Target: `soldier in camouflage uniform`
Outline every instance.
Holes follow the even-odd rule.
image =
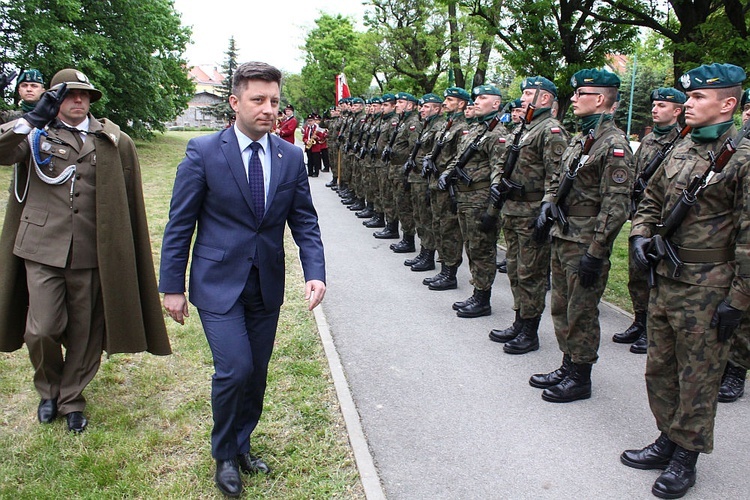
[[[375,162],[371,155],[371,148],[376,139],[377,130],[379,129],[382,115],[382,99],[377,96],[370,98],[370,106],[369,111],[371,116],[366,125],[366,128],[358,155],[362,169],[364,193],[366,201],[366,205],[364,209],[356,212],[356,217],[364,219],[370,219],[376,215],[374,206],[378,187],[374,164]]]
[[[533,105],[533,116],[529,124],[519,124],[508,142],[519,141],[520,152],[514,168],[508,179],[503,179],[506,160],[504,156],[500,168],[493,173],[491,191],[494,200],[504,199],[501,217],[506,246],[507,271],[514,300],[513,307],[516,317],[512,326],[504,330],[492,330],[489,335],[491,340],[506,343],[503,348],[508,354],[522,354],[539,349],[538,328],[545,305],[550,254],[550,244],[548,239],[537,243],[532,237],[532,229],[538,213],[540,204],[554,172],[558,171],[561,157],[567,146],[569,137],[557,119],[551,117],[550,108],[557,96],[557,87],[547,78],[539,76],[524,79],[521,84],[522,96],[520,110],[524,121],[528,107]]]
[[[387,93],[382,95],[381,118],[373,139],[369,154],[372,162],[374,187],[375,188],[374,205],[375,215],[367,221],[363,222],[366,227],[377,228],[386,228],[386,207],[392,198],[388,189],[390,185],[387,181],[387,171],[386,164],[381,157],[381,153],[388,145],[392,132],[397,129],[398,118],[395,114],[395,94]],[[398,237],[397,228],[398,224],[396,220],[395,228],[392,232],[394,237]]]
[[[445,119],[441,116],[442,98],[432,92],[421,97],[420,115],[423,121],[423,128],[419,138],[419,145],[414,163],[409,169],[408,180],[411,187],[411,197],[416,229],[421,245],[421,251],[415,259],[408,259],[403,263],[416,272],[428,271],[435,269],[434,257],[436,249],[436,237],[433,229],[428,180],[421,175],[423,159],[431,153],[438,133],[444,127]]]
[[[398,231],[399,223],[398,214],[393,191],[394,187],[389,177],[392,146],[399,132],[400,125],[405,117],[402,111],[396,108],[396,99],[395,94],[383,94],[383,109],[384,115],[389,114],[389,109],[393,111],[393,115],[385,120],[386,129],[381,129],[381,134],[377,145],[381,160],[378,164],[380,169],[379,184],[383,210],[386,223],[381,231],[373,233],[374,237],[380,239],[396,239],[400,236]]]
[[[422,160],[423,166],[422,175],[429,181],[430,207],[432,214],[432,227],[441,266],[441,272],[422,281],[431,290],[447,290],[457,288],[457,270],[462,261],[463,243],[457,215],[455,211],[449,195],[446,191],[438,189],[437,183],[440,176],[457,157],[459,145],[464,136],[468,134],[468,125],[464,113],[471,94],[459,87],[450,87],[444,91],[443,109],[446,113],[447,120],[436,134],[436,142],[440,146],[435,146]]]
[[[685,106],[685,122],[692,127],[690,139],[680,142],[661,166],[648,185],[633,222],[630,237],[634,259],[644,271],[656,264],[656,287],[651,290],[648,311],[648,347],[645,379],[650,407],[661,435],[654,443],[640,450],[627,450],[620,455],[623,464],[640,469],[666,469],[653,484],[652,493],[661,498],[680,498],[695,484],[698,453],[710,453],[713,448],[713,432],[720,379],[727,360],[731,337],[750,305],[750,278],[745,270],[750,268],[750,233],[746,229],[750,223],[750,210],[745,201],[750,193],[750,141],[737,142],[733,116],[741,100],[741,83],[746,77],[744,70],[731,64],[711,64],[692,69],[679,79],[688,97]],[[675,265],[668,259],[659,260],[650,247],[659,225],[667,218],[681,194],[695,177],[700,177],[711,167],[710,152],[717,154],[729,138],[735,138],[736,152],[719,172],[706,179],[705,187],[669,239],[682,263],[681,272],[675,277]]]
[[[43,74],[35,69],[30,69],[22,72],[16,79],[15,96],[16,102],[20,104],[20,109],[14,110],[0,111],[0,124],[5,123],[20,118],[23,114],[33,110],[45,90]],[[11,83],[5,74],[0,75],[1,91]]]
[[[620,81],[616,74],[587,68],[575,73],[570,81],[575,93],[571,99],[573,112],[581,121],[582,133],[575,136],[561,158],[560,169],[553,175],[536,221],[534,238],[539,242],[545,238],[549,222],[556,219],[556,206],[567,216],[568,225],[564,226],[560,220],[552,228],[551,265],[551,312],[559,347],[564,356],[562,366],[553,372],[533,375],[529,382],[534,387],[543,388],[542,398],[546,401],[562,403],[589,398],[591,394],[591,367],[597,361],[600,338],[598,306],[606,284],[610,265],[609,258],[615,238],[629,215],[630,196],[634,179],[634,164],[628,140],[623,132],[615,125],[610,111],[615,101]],[[568,173],[578,170],[564,203],[559,197],[558,188]],[[588,154],[584,156],[582,143],[591,132],[594,138]]]
[[[338,179],[338,162],[341,145],[339,140],[339,136],[343,122],[343,117],[341,112],[341,108],[343,99],[341,99],[335,108],[331,112],[331,118],[328,122],[329,132],[329,143],[328,141],[329,151],[330,168],[332,175],[332,179],[324,186],[337,189]]]
[[[650,97],[652,105],[651,109],[654,126],[653,131],[644,137],[635,155],[636,179],[640,176],[643,171],[662,149],[674,141],[679,140],[680,130],[677,120],[682,113],[686,95],[679,90],[671,88],[657,88],[652,92]],[[628,267],[629,275],[628,287],[635,317],[632,325],[623,332],[615,334],[612,340],[617,343],[625,343],[632,344],[629,351],[639,354],[645,354],[647,346],[646,323],[649,289],[645,274],[637,268],[631,256]],[[637,203],[641,200],[636,200],[634,195],[633,202]]]
[[[459,224],[469,263],[474,289],[473,295],[467,300],[454,303],[453,307],[459,317],[470,318],[491,315],[490,299],[492,286],[496,272],[496,254],[497,232],[485,232],[480,229],[481,218],[488,208],[491,174],[498,166],[505,148],[507,132],[500,122],[501,93],[494,85],[481,85],[473,89],[475,106],[474,112],[479,124],[463,138],[459,148],[460,152],[440,177],[438,183],[439,189],[447,189],[450,182],[455,178],[456,182]],[[462,170],[471,178],[470,183],[460,179],[458,166],[461,156],[476,141],[476,149]]]
[[[345,156],[344,163],[346,166],[346,173],[342,170],[342,174],[349,188],[349,193],[343,197],[342,202],[344,205],[351,206],[356,210],[361,210],[364,206],[364,196],[362,190],[361,174],[359,166],[359,159],[357,155],[359,149],[361,139],[367,116],[365,109],[365,103],[362,98],[356,97],[351,100],[352,114],[348,138],[349,146]]]
[[[354,203],[348,206],[349,210],[356,212],[363,211],[366,207],[366,197],[367,181],[365,169],[365,160],[361,153],[364,146],[364,142],[374,116],[373,110],[374,110],[371,99],[365,100],[363,117],[359,121],[357,128],[354,134],[354,145],[351,150],[352,166],[353,164],[352,175],[353,191],[355,192]]]
[[[743,396],[747,372],[750,368],[750,319],[746,316],[732,338],[728,361],[723,375],[719,392],[718,401],[726,403],[733,402]],[[750,88],[743,91],[741,100],[742,122],[746,123],[750,118]]]
[[[403,115],[392,149],[388,171],[388,176],[391,183],[393,198],[393,203],[396,209],[397,217],[401,223],[403,234],[402,240],[390,246],[391,250],[397,253],[408,253],[416,251],[414,240],[416,228],[411,200],[404,181],[403,168],[421,131],[421,126],[418,113],[416,109],[418,101],[413,95],[405,92],[398,92],[396,96],[396,112]]]

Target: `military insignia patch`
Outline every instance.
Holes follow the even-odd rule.
[[[618,184],[624,184],[628,179],[628,173],[626,169],[622,168],[618,168],[613,171],[612,176],[613,181]]]
[[[504,137],[499,137],[498,140],[499,143],[506,143],[506,138]]]
[[[468,135],[469,133],[469,131],[467,130],[463,130],[462,133],[462,135]]]
[[[690,87],[691,81],[690,76],[687,74],[683,74],[680,78],[680,82],[682,86],[684,89],[688,89]]]
[[[411,131],[414,131],[416,128],[417,127],[413,125],[409,127],[410,132]]]
[[[561,156],[564,152],[566,148],[565,145],[561,144],[556,144],[553,149],[553,153],[557,156]]]
[[[624,149],[620,148],[614,148],[613,151],[613,156],[616,157],[624,157],[625,154]]]
[[[560,128],[558,127],[551,127],[550,131],[553,133],[557,134],[561,132]]]

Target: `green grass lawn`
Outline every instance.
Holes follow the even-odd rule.
[[[148,354],[104,356],[100,371],[86,391],[89,428],[81,435],[71,435],[62,418],[50,425],[40,425],[36,419],[37,395],[33,387],[31,368],[25,347],[14,353],[0,353],[0,498],[42,499],[77,498],[222,498],[213,482],[214,463],[210,455],[210,379],[213,372],[211,355],[193,307],[184,327],[169,320],[167,324],[174,355],[159,358]],[[275,472],[270,476],[245,476],[246,498],[364,498],[363,492],[314,320],[303,299],[303,279],[291,238],[287,237],[287,300],[282,309],[277,339],[270,370],[264,415],[253,437],[253,450],[266,459]],[[174,175],[188,140],[201,132],[172,132],[147,143],[138,142],[153,251],[157,267]],[[0,186],[9,185],[11,168],[0,170]],[[8,192],[0,191],[0,209],[3,213]]]

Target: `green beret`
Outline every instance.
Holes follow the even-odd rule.
[[[383,100],[379,97],[375,96],[370,99],[370,103],[373,104],[382,104]]]
[[[467,101],[469,101],[471,98],[470,94],[464,89],[459,87],[449,87],[444,91],[443,96],[446,97],[453,97],[461,99]]]
[[[716,63],[709,65],[703,65],[697,68],[691,70],[681,76],[680,81],[681,86],[687,91],[705,88],[726,88],[740,85],[746,78],[746,72],[741,68],[731,64],[721,64]]]
[[[433,103],[442,104],[443,100],[437,95],[433,93],[430,93],[423,95],[420,100],[422,104],[427,103]]]
[[[418,99],[416,97],[409,93],[405,92],[397,92],[395,96],[396,101],[397,100],[404,100],[416,103],[418,103]]]
[[[351,98],[351,104],[365,104],[364,100],[362,98],[358,97],[353,97],[355,98]]]
[[[364,103],[367,105],[371,104],[371,99],[369,98],[365,99],[364,98]]]
[[[741,100],[741,107],[744,107],[750,100],[750,87],[743,92]]]
[[[21,74],[17,79],[17,85],[23,82],[29,82],[38,83],[44,85],[44,80],[43,76],[39,70],[35,69],[29,69],[22,72]]]
[[[471,99],[470,98],[467,102],[467,107],[472,106],[476,105],[475,104],[475,102]]]
[[[575,73],[571,78],[570,82],[573,89],[577,89],[579,87],[612,87],[619,88],[621,82],[619,77],[615,74],[608,71],[595,69],[584,69]]]
[[[661,87],[663,88],[658,88],[652,91],[650,98],[651,102],[657,101],[661,101],[682,104],[686,103],[687,97],[683,92],[671,87],[667,88]]]
[[[386,93],[382,95],[382,101],[383,103],[390,102],[395,102],[396,98],[394,94],[390,93]]]
[[[533,77],[528,77],[523,80],[520,85],[521,91],[528,89],[534,89],[538,88],[546,91],[551,93],[555,97],[557,97],[557,88],[552,81],[544,77],[540,76]]]
[[[523,107],[522,106],[521,99],[519,98],[510,102],[509,107],[510,110],[514,109]]]
[[[485,95],[492,95],[501,96],[501,93],[499,89],[493,85],[487,84],[477,86],[472,89],[472,93],[474,96]]]

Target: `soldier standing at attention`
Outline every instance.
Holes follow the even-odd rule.
[[[741,84],[746,78],[745,70],[730,64],[710,64],[689,71],[679,79],[688,97],[685,106],[685,122],[692,127],[690,139],[680,142],[663,163],[648,186],[633,222],[630,237],[634,258],[643,270],[655,265],[656,285],[649,294],[648,347],[645,378],[650,407],[661,435],[655,442],[639,450],[625,450],[620,458],[625,465],[640,469],[664,469],[653,485],[652,493],[661,498],[680,498],[695,484],[698,453],[712,453],[713,433],[720,379],[726,363],[733,334],[750,304],[750,279],[746,271],[750,266],[750,212],[746,202],[750,186],[750,145],[746,139],[739,145],[733,117],[742,96]],[[671,244],[682,264],[680,272],[675,276],[675,262],[652,256],[651,244],[661,222],[665,221],[682,195],[696,177],[703,188],[696,196],[696,203],[688,208],[685,217],[664,243]],[[713,161],[730,138],[738,148],[726,163]],[[715,165],[714,174],[703,177]]]
[[[547,279],[550,257],[550,244],[548,239],[538,242],[532,238],[533,227],[540,204],[554,172],[558,170],[561,157],[567,147],[569,137],[557,120],[551,116],[550,109],[557,96],[557,88],[551,80],[541,76],[525,78],[521,84],[521,119],[525,119],[528,107],[533,106],[533,115],[530,122],[524,126],[517,125],[510,142],[516,139],[515,134],[524,133],[519,139],[519,155],[511,174],[506,178],[505,169],[508,165],[503,161],[500,168],[493,173],[491,195],[495,200],[503,199],[501,223],[507,248],[506,252],[507,270],[514,301],[515,320],[512,326],[504,331],[492,330],[489,335],[491,340],[506,343],[503,348],[508,354],[522,354],[539,349],[538,328],[545,305]]]
[[[528,382],[534,387],[543,388],[542,398],[546,401],[563,403],[591,397],[591,368],[598,358],[600,332],[598,306],[607,282],[610,256],[615,239],[628,216],[634,173],[632,153],[624,133],[615,125],[610,111],[616,100],[620,80],[614,73],[593,69],[585,69],[574,74],[570,81],[575,93],[571,99],[573,112],[581,121],[581,133],[575,136],[561,158],[560,168],[552,178],[535,225],[534,238],[538,241],[546,240],[550,221],[558,221],[552,228],[551,265],[551,313],[559,346],[564,355],[561,367],[553,372],[533,375]],[[567,217],[567,225],[557,212]]]
[[[44,85],[44,78],[40,71],[33,69],[23,71],[16,81],[15,97],[21,108],[17,110],[0,111],[0,124],[5,123],[18,118],[34,109],[35,105],[40,99],[45,90]],[[0,75],[0,80],[4,79],[5,81],[3,88],[10,83],[6,75]]]
[[[674,141],[679,140],[680,130],[678,126],[678,119],[682,112],[686,98],[685,94],[675,88],[658,88],[653,91],[650,97],[652,105],[651,112],[654,125],[653,131],[644,137],[635,155],[636,180],[640,178],[644,170],[663,148]],[[631,344],[630,351],[637,354],[645,354],[647,346],[646,323],[649,289],[645,274],[638,269],[630,254],[628,270],[629,274],[628,288],[635,317],[632,325],[622,333],[615,334],[612,340],[617,343]],[[639,201],[634,193],[633,201],[636,205]]]
[[[505,148],[507,132],[500,122],[501,93],[495,86],[485,84],[474,88],[475,101],[474,112],[478,123],[464,138],[459,148],[460,152],[438,180],[438,189],[446,190],[451,178],[456,178],[455,182],[459,224],[469,263],[474,291],[471,297],[464,301],[457,302],[452,305],[458,317],[469,318],[491,315],[490,299],[492,286],[496,272],[496,254],[497,232],[486,233],[480,229],[480,221],[488,206],[491,174],[498,166]],[[476,149],[465,164],[461,166],[461,158],[468,148]],[[470,181],[462,180],[459,170],[469,177]]]
[[[381,98],[381,115],[375,135],[371,141],[372,145],[368,154],[371,158],[372,163],[375,193],[374,200],[374,207],[375,215],[362,224],[369,228],[384,228],[385,233],[390,233],[393,238],[397,237],[398,221],[390,224],[391,232],[386,226],[386,212],[391,217],[396,217],[392,209],[391,211],[392,197],[387,172],[387,164],[382,160],[381,155],[384,149],[388,146],[391,135],[398,127],[398,118],[395,113],[395,94],[385,93]]]

